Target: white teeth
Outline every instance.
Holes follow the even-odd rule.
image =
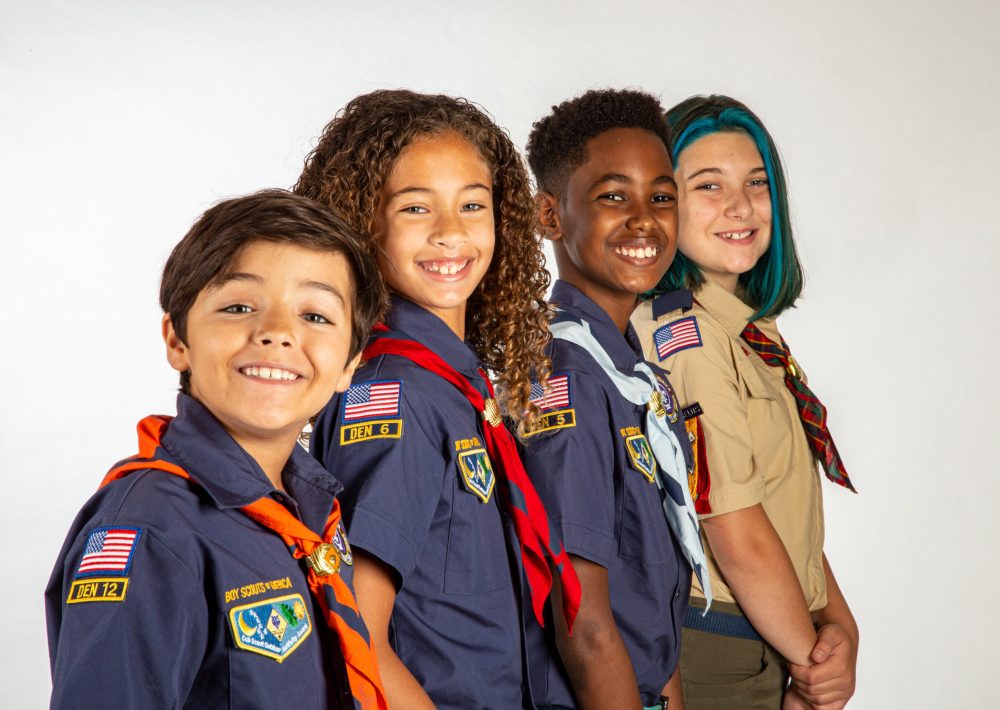
[[[439,273],[445,275],[453,275],[464,269],[469,262],[469,260],[464,261],[432,262],[422,262],[422,267],[433,273]]]
[[[633,258],[650,258],[656,256],[659,252],[659,248],[651,246],[641,247],[625,247],[619,246],[615,248],[615,252],[621,255]]]
[[[251,377],[268,380],[278,380],[289,381],[297,379],[299,377],[294,373],[277,368],[263,367],[247,367],[240,369],[242,373]]]
[[[719,237],[720,236],[728,240],[742,240],[748,238],[753,232],[753,230],[743,230],[745,231],[733,232],[725,232],[719,233]]]

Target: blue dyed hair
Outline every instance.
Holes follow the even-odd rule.
[[[755,310],[754,319],[776,316],[794,305],[802,290],[803,275],[795,248],[789,216],[785,175],[777,149],[772,138],[758,117],[742,103],[726,96],[693,96],[667,111],[667,120],[672,132],[671,153],[675,166],[681,153],[700,138],[719,132],[742,132],[752,139],[763,160],[769,183],[772,211],[771,243],[767,251],[749,271],[739,276],[739,283],[744,291],[744,300]],[[697,289],[706,281],[700,267],[678,250],[670,269],[648,296],[684,288]]]

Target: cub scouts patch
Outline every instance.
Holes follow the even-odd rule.
[[[653,337],[660,362],[664,360],[671,355],[685,349],[702,346],[702,342],[696,316],[689,316],[663,326],[656,330]]]
[[[548,379],[548,391],[544,389],[540,383],[532,382],[530,392],[530,399],[541,411],[540,415],[536,420],[532,429],[524,435],[531,436],[546,431],[576,426],[575,411],[572,406],[569,377],[567,374],[557,374]]]
[[[672,387],[666,379],[660,375],[656,375],[657,387],[660,392],[664,411],[670,423],[676,423],[679,417],[679,407],[677,399]]]
[[[142,532],[141,528],[123,527],[103,527],[91,530],[84,547],[84,553],[75,573],[76,578],[100,575],[107,577],[126,577],[129,571],[133,555]]]
[[[649,483],[654,482],[657,469],[656,459],[646,438],[637,427],[627,427],[622,429],[622,433],[625,438],[625,447],[633,467],[642,474]]]
[[[399,380],[360,383],[351,386],[343,399],[340,440],[342,446],[373,439],[388,438],[400,438],[402,434],[402,422],[400,416],[400,400],[402,384]]]
[[[471,492],[478,496],[483,503],[488,502],[495,484],[495,476],[486,450],[482,448],[459,452],[458,463],[466,488]]]
[[[694,466],[688,475],[688,486],[695,508],[695,512],[699,514],[707,514],[712,512],[709,500],[710,488],[711,484],[705,442],[705,435],[700,418],[703,410],[697,402],[684,408],[685,423],[692,449]]]
[[[351,565],[353,561],[353,557],[350,545],[342,521],[340,521],[333,535],[332,543],[345,565]]]
[[[300,594],[293,594],[235,607],[229,611],[229,619],[237,647],[275,659],[280,663],[292,653],[311,632],[312,625],[304,600]]]

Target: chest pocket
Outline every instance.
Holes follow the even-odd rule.
[[[664,515],[659,491],[655,482],[651,482],[638,470],[632,466],[622,444],[619,444],[620,454],[616,459],[623,474],[619,483],[620,501],[620,529],[619,556],[631,564],[649,566],[676,563],[672,536]]]
[[[453,464],[455,471],[452,477],[451,506],[445,569],[444,590],[445,594],[466,595],[476,595],[504,588],[512,584],[502,517],[499,510],[495,491],[485,503],[480,496],[466,487],[457,460]]]
[[[754,354],[747,356],[740,353],[737,360],[737,370],[745,391],[748,418],[753,445],[754,466],[764,475],[765,481],[770,481],[792,469],[794,448],[792,438],[797,422],[791,417],[794,404],[788,401],[792,395],[788,393],[782,380],[769,371],[770,366],[766,365]]]

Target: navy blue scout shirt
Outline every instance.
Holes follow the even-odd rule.
[[[542,429],[524,441],[525,465],[568,552],[607,567],[611,608],[631,658],[644,705],[652,705],[673,673],[678,661],[681,625],[686,611],[692,571],[671,533],[662,508],[660,494],[637,442],[644,438],[645,408],[625,400],[586,349],[555,338],[552,347],[553,380],[566,375],[569,394],[543,410]],[[557,280],[551,298],[560,311],[554,321],[585,321],[620,371],[632,376],[634,366],[643,360],[641,347],[630,324],[624,337],[604,310],[572,285]],[[529,657],[533,658],[531,684],[537,703],[577,707],[547,622],[545,633],[528,625]],[[685,459],[691,465],[691,453],[682,418],[670,425],[685,449]],[[653,365],[653,371],[661,378],[664,373]]]
[[[486,452],[479,416],[459,390],[445,380],[399,356],[383,354],[358,369],[349,392],[334,397],[319,418],[312,434],[312,452],[345,483],[342,506],[352,545],[373,555],[396,571],[397,593],[388,636],[395,652],[440,709],[496,708],[505,710],[522,707],[522,639],[518,598],[519,560],[510,547],[497,497],[494,472]],[[404,299],[394,297],[387,323],[391,330],[383,336],[420,341],[471,381],[486,396],[476,354],[434,314]]]
[[[341,485],[298,445],[281,475],[290,497],[275,490],[255,461],[238,445],[199,402],[183,394],[178,396],[178,414],[164,433],[160,446],[199,483],[161,471],[137,471],[104,487],[87,502],[73,524],[53,572],[45,596],[53,685],[52,708],[309,708],[354,708],[339,646],[308,590],[303,563],[294,559],[279,536],[251,520],[238,509],[268,494],[283,503],[312,530],[321,532]],[[340,573],[351,586],[354,567],[342,563]]]

